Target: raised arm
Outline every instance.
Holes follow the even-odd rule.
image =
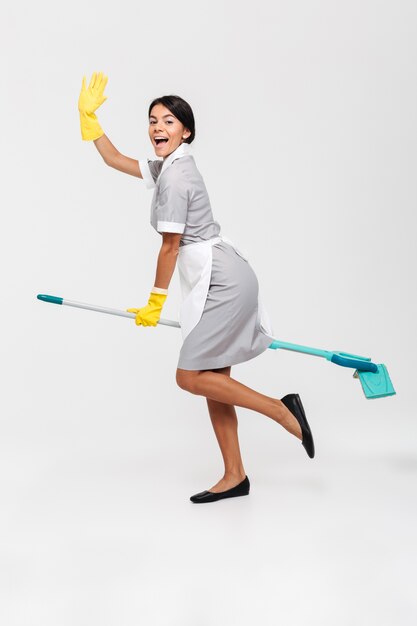
[[[104,89],[107,83],[108,79],[102,72],[98,73],[93,73],[89,86],[86,87],[85,77],[83,77],[81,92],[79,97],[78,106],[80,116],[81,134],[84,141],[93,141],[98,151],[106,164],[118,170],[136,177],[143,178],[140,168],[138,160],[130,158],[120,153],[111,142],[102,129],[94,112],[107,98],[104,94]]]
[[[95,146],[106,164],[120,171],[139,178],[143,178],[143,176],[140,169],[138,160],[126,156],[120,153],[105,134],[94,141]]]

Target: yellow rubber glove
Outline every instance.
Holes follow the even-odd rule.
[[[102,136],[104,132],[101,127],[94,112],[107,98],[103,93],[108,80],[108,76],[104,76],[102,72],[98,73],[94,72],[87,90],[86,85],[86,80],[85,75],[83,78],[81,91],[78,102],[78,108],[80,116],[81,133],[82,139],[88,141],[97,139]]]
[[[151,292],[147,305],[141,309],[131,308],[126,311],[137,314],[135,319],[136,325],[151,326],[156,326],[160,318],[161,312],[167,296],[166,294],[157,293]]]

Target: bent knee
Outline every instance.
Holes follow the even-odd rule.
[[[178,368],[176,372],[176,380],[177,384],[180,388],[188,391],[195,394],[195,384],[197,376],[199,372],[197,371],[184,370]]]

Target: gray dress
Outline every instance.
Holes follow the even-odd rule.
[[[178,368],[189,370],[201,370],[221,368],[250,360],[266,350],[275,338],[265,333],[258,321],[258,280],[250,264],[228,243],[222,241],[212,246],[212,269],[209,290],[201,319],[184,340],[178,360]],[[210,239],[219,235],[221,230],[219,223],[214,220],[208,194],[202,177],[191,154],[185,154],[171,163],[161,174],[162,160],[151,160],[141,161],[141,170],[156,183],[151,209],[151,223],[157,232],[171,232],[182,233],[180,246]]]

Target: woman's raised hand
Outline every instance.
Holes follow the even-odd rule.
[[[109,78],[101,72],[98,73],[94,72],[90,81],[88,88],[86,86],[86,76],[83,77],[81,92],[79,97],[78,106],[79,111],[82,111],[89,114],[94,113],[97,108],[108,98],[102,94]]]
[[[98,73],[94,72],[87,89],[86,84],[86,80],[85,75],[83,78],[81,91],[78,102],[78,108],[80,116],[81,134],[83,140],[94,140],[105,134],[101,127],[94,112],[107,98],[103,92],[109,78],[101,72]]]

